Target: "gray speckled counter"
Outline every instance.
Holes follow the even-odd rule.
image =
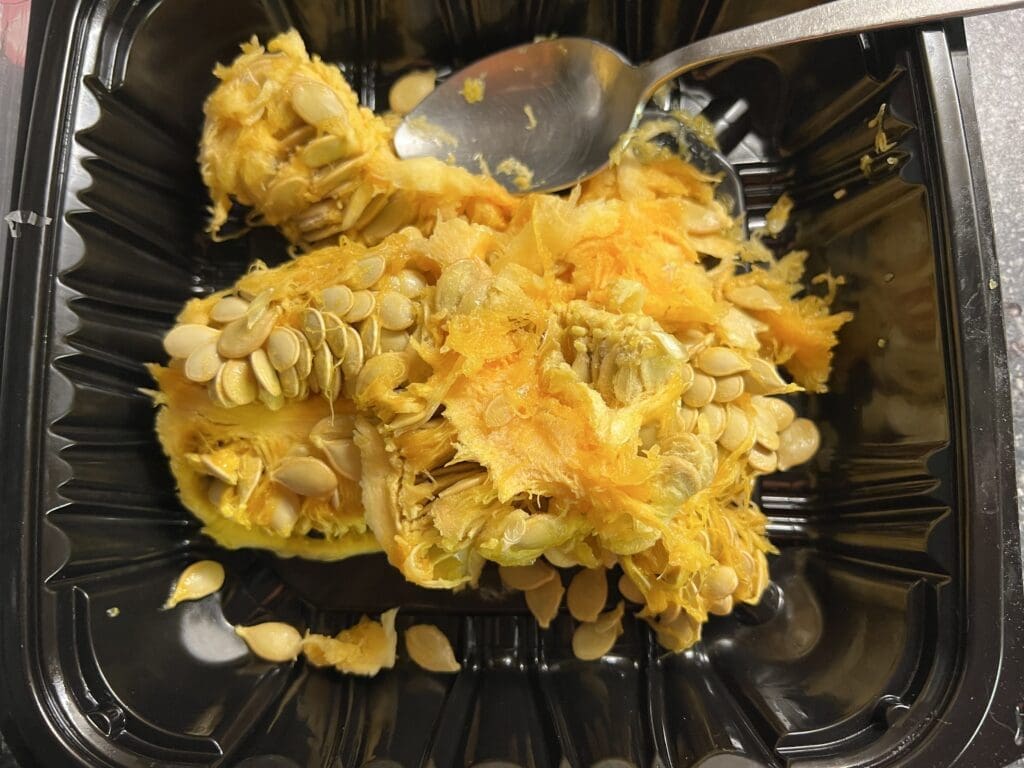
[[[1024,498],[1024,201],[1020,198],[1024,175],[1024,152],[1021,121],[1024,110],[1024,60],[1021,56],[1021,45],[1024,40],[1024,9],[968,19],[966,25],[975,99],[988,181],[1004,309],[1014,416],[1018,505]]]

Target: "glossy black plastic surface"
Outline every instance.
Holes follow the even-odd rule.
[[[766,479],[761,493],[781,555],[772,561],[773,586],[761,605],[710,623],[700,646],[681,656],[664,655],[643,625],[630,621],[611,655],[596,664],[573,659],[566,617],[544,633],[492,579],[478,592],[456,595],[412,588],[377,556],[328,565],[279,560],[262,553],[218,551],[181,507],[152,430],[153,410],[138,388],[150,384],[140,363],[163,358],[159,339],[184,299],[226,285],[251,259],[282,260],[282,241],[269,231],[217,246],[202,238],[205,198],[194,160],[203,96],[212,87],[212,63],[232,58],[241,40],[297,25],[313,50],[341,64],[367,104],[384,97],[395,75],[414,65],[452,66],[543,32],[596,36],[640,61],[703,34],[754,20],[753,4],[733,2],[351,0],[85,0],[35,5],[33,34],[38,71],[18,206],[52,215],[55,224],[14,241],[5,293],[0,531],[4,732],[23,760],[44,765],[435,766],[882,766],[1001,766],[1024,754],[1021,582],[1005,361],[993,255],[960,25],[805,45],[698,73],[687,82],[688,106],[705,109],[742,174],[754,225],[783,190],[798,202],[786,244],[811,250],[813,267],[847,276],[838,302],[857,316],[843,332],[831,393],[803,404],[823,427],[824,448],[811,467]],[[428,675],[403,658],[394,670],[369,680],[254,660],[231,632],[229,624],[273,618],[331,631],[398,604],[401,625],[433,621],[453,639],[465,671],[455,676]],[[158,610],[176,574],[189,561],[207,555],[224,561],[229,575],[221,594],[171,611]],[[869,120],[884,102],[889,150],[877,157]]]

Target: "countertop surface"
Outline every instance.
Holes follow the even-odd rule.
[[[1013,404],[1013,417],[1016,452],[1018,504],[1024,499],[1024,334],[1024,207],[1021,200],[1021,181],[1024,177],[1021,118],[1024,113],[1024,59],[1019,52],[1024,37],[1024,9],[968,19],[966,24],[976,108],[980,127],[983,157],[986,165],[1003,301]],[[17,110],[5,106],[0,112],[0,178],[6,178],[13,160],[13,132],[8,121],[17,117]],[[16,104],[20,93],[19,83],[13,83],[12,72],[0,72],[0,104]],[[3,16],[4,24],[0,24],[0,39],[12,31],[6,24],[27,22],[27,11],[24,20],[14,14]],[[12,768],[16,765],[0,739],[0,768]],[[0,55],[0,63],[6,70],[13,62]],[[10,7],[21,3],[8,1],[0,4]],[[1012,768],[1024,768],[1024,761],[1018,761]],[[0,232],[0,246],[5,234]]]

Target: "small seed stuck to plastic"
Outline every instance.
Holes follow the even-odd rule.
[[[507,588],[525,591],[535,589],[556,578],[556,571],[544,562],[537,561],[529,565],[523,566],[499,566],[498,571],[502,582]]]
[[[235,626],[235,633],[245,641],[251,652],[258,657],[267,661],[279,663],[296,660],[302,647],[302,638],[299,632],[294,627],[282,622],[267,622],[246,627],[240,626]]]
[[[163,607],[169,609],[184,601],[198,600],[216,592],[222,587],[225,577],[223,566],[218,562],[210,560],[203,560],[191,564],[182,571],[169,598]]]
[[[407,653],[414,662],[425,670],[442,673],[452,673],[460,671],[461,667],[456,659],[451,645],[446,635],[435,626],[423,624],[409,627],[406,631],[404,636]]]

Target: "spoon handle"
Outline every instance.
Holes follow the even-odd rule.
[[[650,62],[640,69],[646,85],[644,95],[648,96],[664,82],[696,67],[736,55],[752,53],[774,47],[816,39],[821,39],[885,28],[907,26],[946,18],[972,15],[1024,6],[1023,0],[872,0],[833,0],[808,9],[699,40]]]

